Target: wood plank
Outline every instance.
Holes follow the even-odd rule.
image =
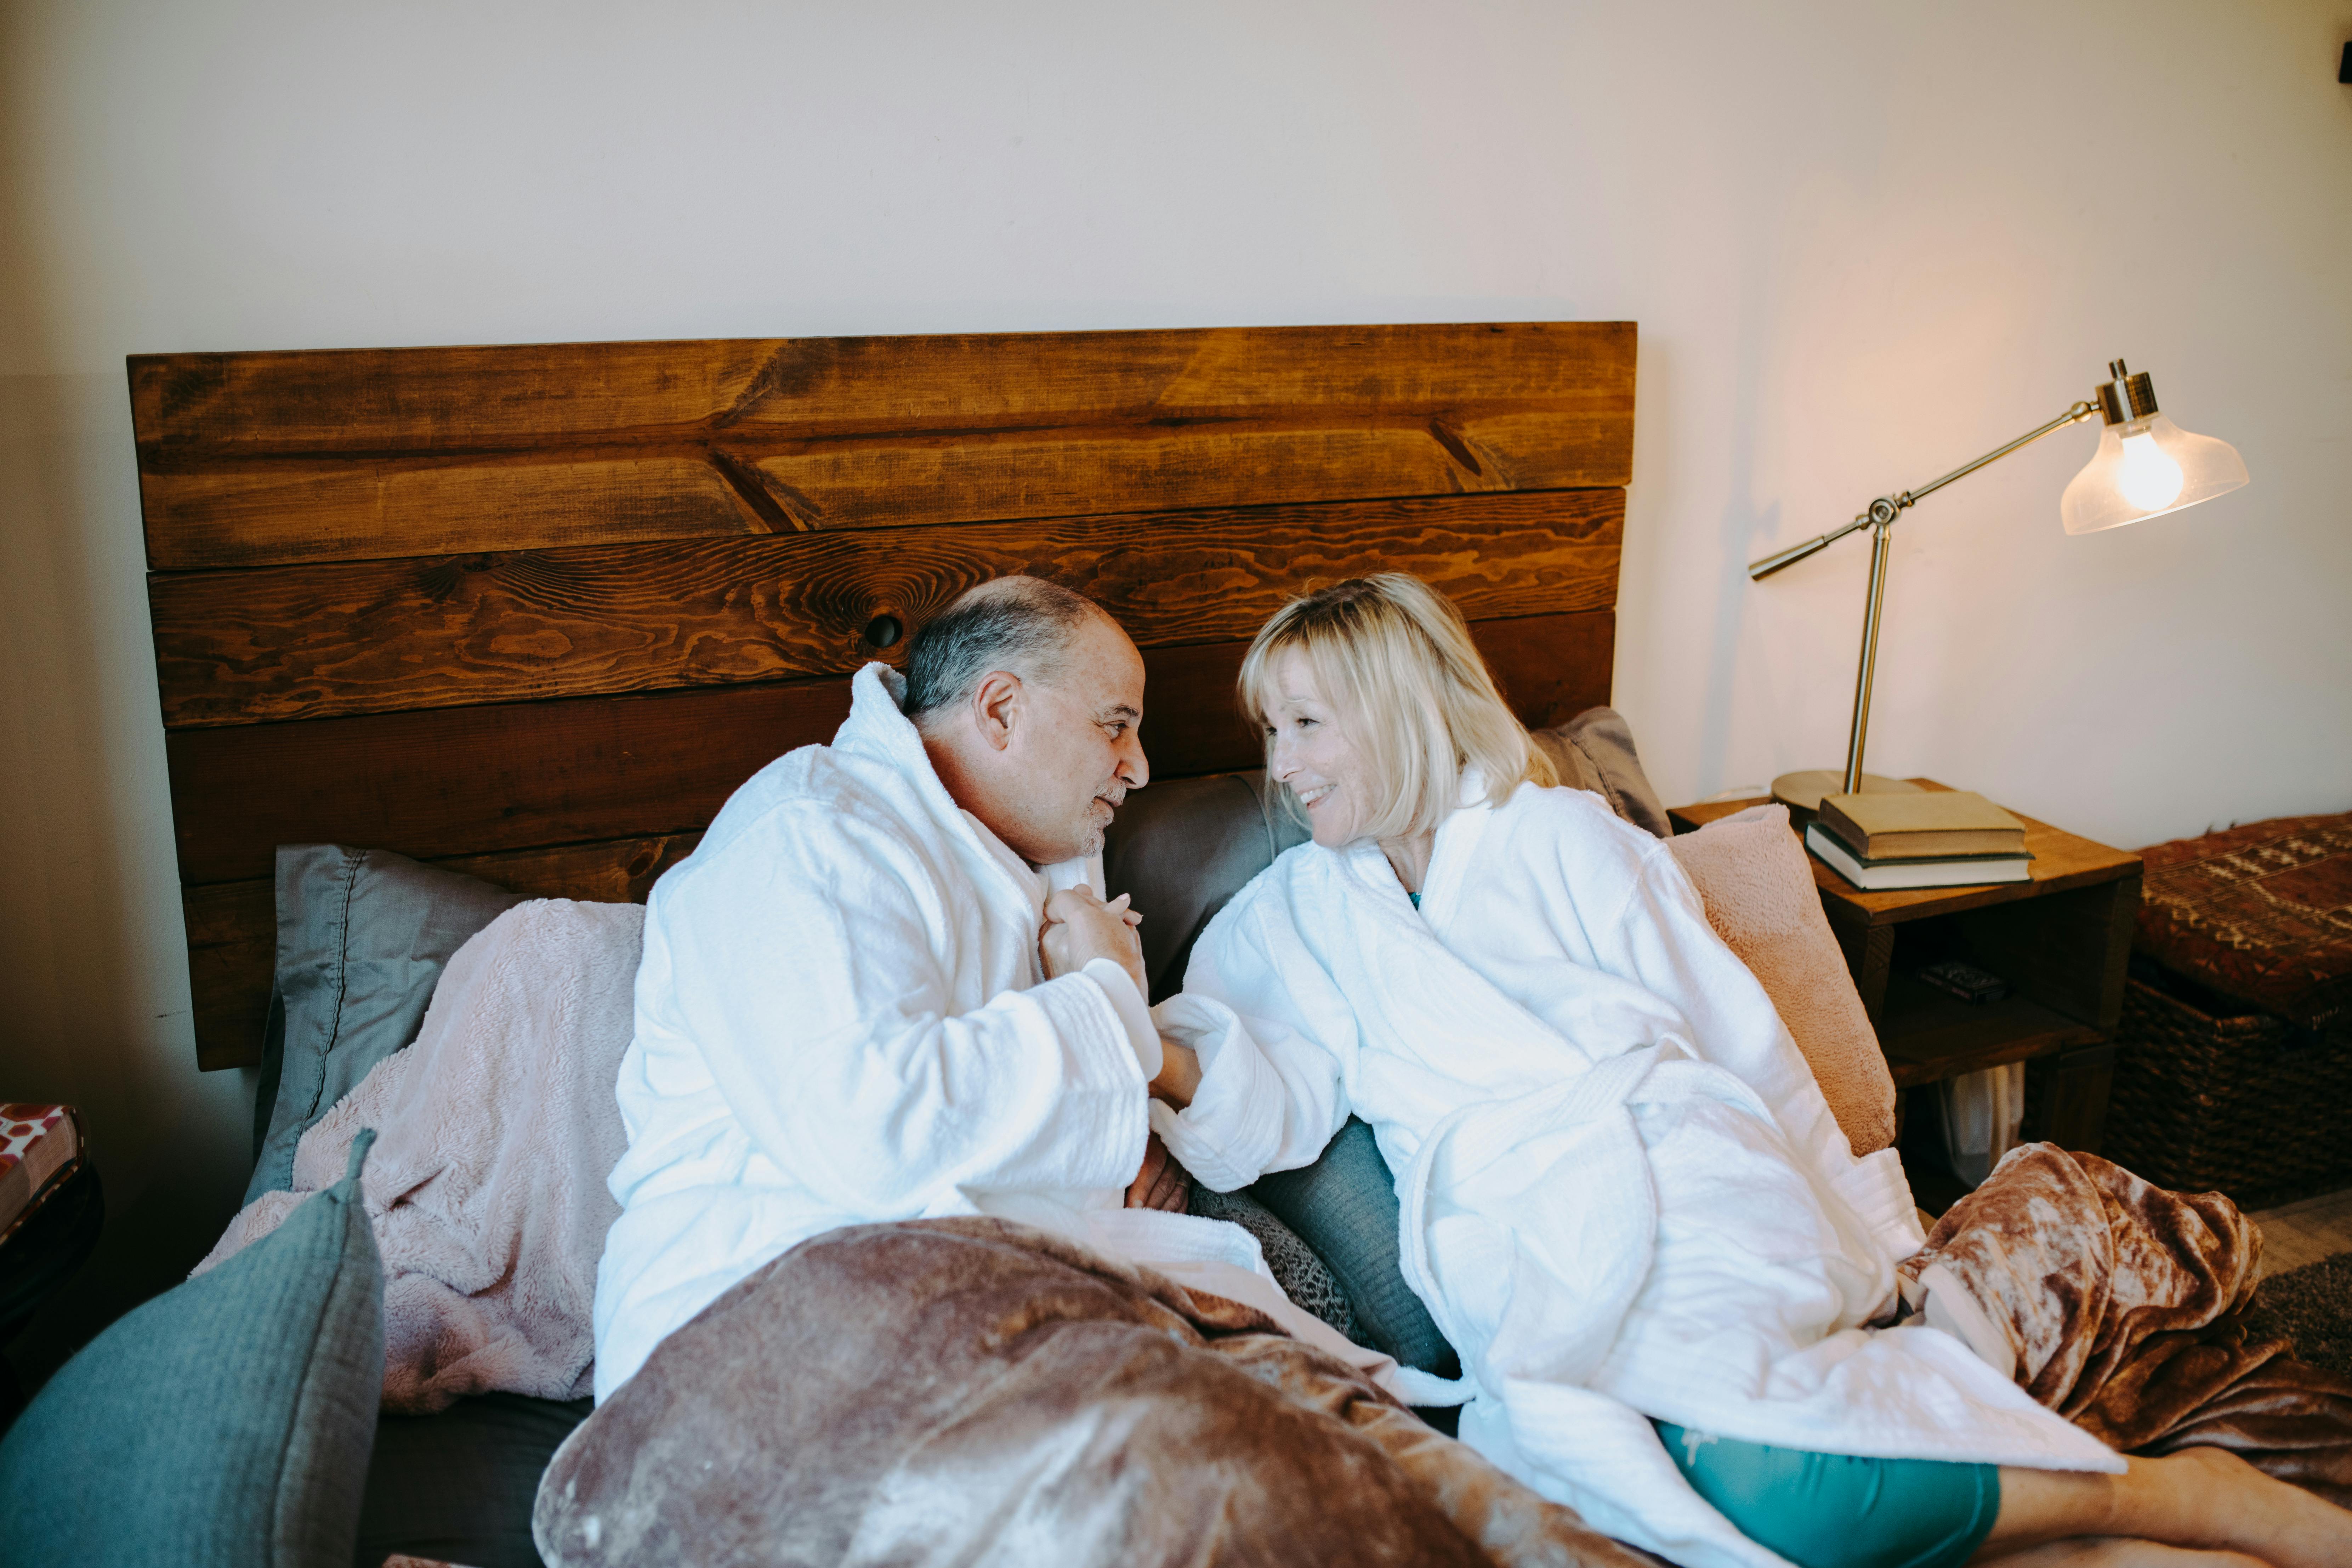
[[[237,882],[183,889],[183,904],[188,947],[192,1016],[201,1071],[259,1064],[275,966],[274,882],[264,877]]]
[[[710,428],[821,437],[913,430],[956,432],[1088,421],[1108,412],[1184,418],[1318,407],[1447,407],[1489,404],[1616,405],[1630,395],[1636,340],[1634,323],[1532,321],[673,341],[134,355],[128,361],[136,439],[155,466],[203,454],[463,453],[626,439],[662,440]]]
[[[1961,1073],[2051,1055],[2072,1047],[2098,1044],[2100,1032],[2017,994],[1993,1005],[1971,1005],[1938,992],[1905,973],[1891,978],[1885,1007],[1887,1017],[1877,1026],[1881,1046],[1897,1089],[1937,1081]]]
[[[2099,1152],[2111,1094],[2116,1047],[2111,1041],[2077,1047],[2032,1061],[2027,1073],[2026,1110],[2021,1133],[2025,1141],[2048,1141],[2070,1152]]]
[[[555,461],[294,464],[252,468],[203,468],[183,474],[142,473],[141,489],[146,515],[173,519],[172,540],[149,554],[155,566],[209,564],[247,565],[276,560],[337,560],[383,555],[394,540],[411,541],[416,551],[479,549],[492,537],[548,548],[616,539],[720,538],[772,532],[772,527],[699,451],[683,455],[647,453]]]
[[[878,650],[864,636],[876,616],[894,616],[909,636],[971,585],[1022,571],[1062,583],[1095,599],[1144,647],[1250,636],[1286,600],[1313,584],[1388,569],[1418,574],[1475,618],[1611,607],[1615,598],[1624,492],[1602,489],[1260,508],[893,531],[834,532],[158,575],[150,587],[163,710],[167,725],[247,722],[849,673],[871,657],[900,663],[908,639]]]
[[[274,881],[267,878],[184,889],[184,906],[190,947],[192,1005],[200,1070],[258,1065],[275,963]],[[642,902],[661,873],[690,852],[700,835],[688,834],[446,858],[433,863],[478,877],[531,897]]]
[[[2135,873],[2119,879],[1959,914],[1956,919],[1969,961],[2008,980],[2011,985],[2054,1010],[2104,1031],[2119,1022],[2123,984],[2139,900],[2140,878]]]
[[[848,680],[837,679],[389,713],[273,724],[174,730],[165,736],[182,880],[191,885],[267,877],[278,842],[334,842],[386,848],[426,859],[568,843],[700,831],[733,789],[777,754],[830,738],[849,708]],[[1258,765],[1257,740],[1234,711],[1232,683],[1246,641],[1147,650],[1147,715],[1141,735],[1157,772],[1171,776]],[[1597,611],[1475,622],[1473,631],[1521,717],[1540,727],[1608,699],[1614,613]]]
[[[1622,486],[1630,475],[1635,337],[1633,324],[1541,322],[468,348],[138,356],[129,363],[151,568],[154,571],[553,547],[590,542],[1531,489]]]

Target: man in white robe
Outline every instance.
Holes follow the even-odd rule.
[[[1189,1088],[1192,1053],[1164,1045],[1147,1006],[1139,948],[1122,909],[1099,898],[1101,836],[1121,797],[1149,777],[1140,743],[1143,661],[1123,632],[1087,600],[1030,578],[1004,578],[971,592],[927,628],[910,653],[908,680],[871,663],[854,679],[853,711],[831,743],[785,754],[735,792],[691,857],[661,878],[647,904],[633,1038],[616,1088],[630,1147],[608,1182],[624,1212],[609,1232],[597,1279],[595,1394],[601,1402],[635,1373],[657,1344],[730,1287],[806,1237],[850,1225],[981,1213],[1034,1224],[1272,1313],[1296,1333],[1387,1379],[1394,1363],[1353,1346],[1281,1297],[1248,1234],[1233,1226],[1127,1203],[1182,1205],[1182,1176],[1149,1136],[1146,1105],[1154,1077]]]

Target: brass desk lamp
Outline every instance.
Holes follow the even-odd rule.
[[[1824,795],[1913,786],[1864,774],[1863,763],[1892,527],[1904,510],[1943,487],[2059,429],[2099,415],[2105,422],[2096,452],[2063,492],[2059,510],[2066,532],[2080,535],[2176,511],[2243,486],[2250,477],[2237,451],[2225,442],[2183,431],[2159,412],[2148,374],[2129,373],[2119,359],[2089,401],[2080,402],[2047,423],[1919,488],[1880,498],[1846,525],[1750,563],[1748,574],[1759,582],[1867,525],[1874,529],[1870,581],[1847,758],[1843,774],[1818,769],[1781,775],[1773,784],[1774,797],[1798,809],[1814,810]]]

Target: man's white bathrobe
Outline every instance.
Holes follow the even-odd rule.
[[[1894,1305],[1895,1263],[1922,1243],[1896,1153],[1856,1159],[1761,986],[1709,928],[1695,889],[1661,842],[1619,820],[1591,793],[1522,784],[1501,808],[1486,806],[1475,773],[1438,834],[1418,911],[1376,845],[1294,847],[1234,900],[1205,931],[1162,1023],[1202,1051],[1202,1086],[1181,1118],[1155,1105],[1154,1124],[1195,1177],[1222,1191],[1313,1160],[1351,1110],[1370,1123],[1399,1186],[1405,1277],[1464,1357],[1470,1400],[1461,1435],[1493,1460],[1610,1532],[1686,1564],[1778,1564],[1685,1485],[1645,1416],[1727,1437],[1825,1452],[2116,1471],[2123,1462],[1937,1329],[1867,1329]]]
[[[1355,1347],[1282,1297],[1249,1234],[1227,1223],[1121,1207],[1145,1152],[1147,1082],[1160,1068],[1160,1039],[1132,978],[1107,960],[1052,981],[1042,978],[1038,938],[1046,892],[1091,878],[1084,862],[1034,871],[949,796],[897,700],[900,677],[871,663],[853,681],[853,711],[833,742],[782,756],[735,792],[692,856],[661,878],[647,904],[634,1030],[615,1089],[630,1147],[607,1183],[624,1211],[608,1233],[596,1289],[594,1393],[601,1401],[635,1373],[656,1344],[730,1287],[803,1238],[852,1224],[986,1213],[1043,1226],[1270,1312],[1297,1333],[1387,1379],[1394,1363]]]

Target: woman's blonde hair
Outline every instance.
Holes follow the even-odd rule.
[[[1424,583],[1410,574],[1389,573],[1339,583],[1287,603],[1260,629],[1243,662],[1237,686],[1245,718],[1262,726],[1276,700],[1272,666],[1289,649],[1303,654],[1325,698],[1339,709],[1348,738],[1370,766],[1374,780],[1367,835],[1383,842],[1432,832],[1458,804],[1458,777],[1465,766],[1478,769],[1490,804],[1501,805],[1524,780],[1547,787],[1559,783],[1553,765],[1504,702],[1458,609]]]

